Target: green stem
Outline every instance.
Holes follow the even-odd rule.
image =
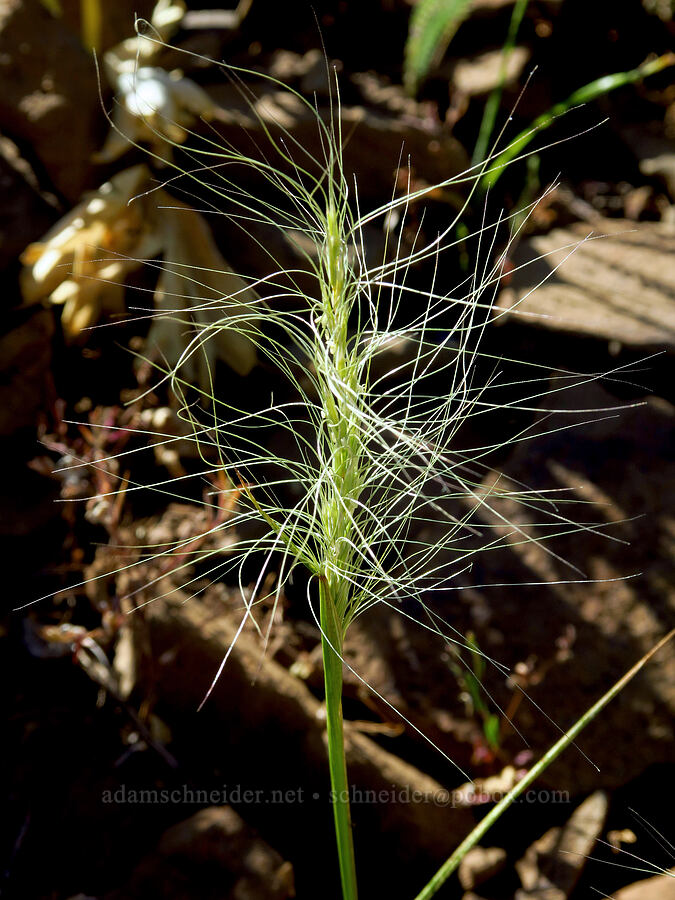
[[[518,156],[538,133],[547,128],[560,116],[571,108],[588,103],[619,88],[636,82],[659,72],[675,63],[675,53],[667,53],[628,72],[618,73],[604,76],[578,89],[565,100],[556,104],[534,120],[529,128],[520,133],[498,157],[483,176],[480,182],[480,187],[482,191],[492,188],[509,162]]]
[[[597,715],[626,685],[639,671],[653,655],[675,636],[675,628],[662,639],[608,690],[544,755],[519,783],[504,797],[496,805],[458,847],[417,896],[414,900],[427,900],[433,896],[457,868],[468,851],[478,843],[485,834],[504,812],[574,740],[577,736]]]
[[[514,47],[520,25],[528,4],[528,0],[517,0],[512,13],[507,36],[503,49],[498,83],[488,97],[482,119],[478,138],[472,156],[472,166],[482,162],[487,154],[489,142],[492,134],[500,103],[506,81],[508,62]]]
[[[331,782],[334,820],[341,878],[343,900],[357,900],[357,887],[346,761],[345,755],[342,707],[342,631],[329,586],[325,578],[320,578],[320,620],[322,632],[322,650],[324,669],[329,766]]]

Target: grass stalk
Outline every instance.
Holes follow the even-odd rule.
[[[476,165],[482,162],[488,154],[489,145],[500,106],[507,75],[508,62],[514,48],[520,26],[528,4],[528,0],[517,0],[514,6],[509,26],[507,37],[502,49],[502,58],[499,75],[498,83],[491,92],[486,103],[477,140],[472,156],[472,165]]]
[[[320,620],[322,632],[322,651],[324,670],[328,754],[335,828],[343,898],[347,900],[357,900],[357,886],[349,795],[349,788],[344,747],[344,734],[342,708],[342,631],[328,584],[325,580],[321,578],[319,587],[320,599]]]
[[[521,132],[491,164],[481,179],[480,188],[485,191],[493,187],[509,163],[520,156],[537,134],[551,126],[557,118],[573,108],[587,104],[619,88],[635,83],[660,72],[664,69],[675,64],[675,53],[670,52],[650,60],[629,71],[606,75],[583,86],[575,91],[565,100],[554,105],[535,119],[528,128]]]
[[[675,636],[674,628],[654,646],[578,719],[574,724],[542,757],[530,770],[525,777],[512,788],[481,821],[461,843],[415,898],[415,900],[428,900],[433,897],[446,881],[453,874],[468,851],[474,847],[510,806],[548,767],[576,738],[580,733],[632,679],[657,652]]]
[[[344,207],[341,216],[335,203],[335,186],[331,183],[324,225],[320,287],[320,311],[315,338],[315,360],[318,387],[326,425],[319,433],[323,465],[326,476],[319,503],[319,526],[323,535],[322,572],[319,577],[320,624],[324,673],[328,751],[334,820],[342,888],[343,900],[357,900],[357,887],[345,752],[342,707],[342,647],[353,599],[349,583],[340,575],[353,567],[354,510],[362,491],[363,453],[359,438],[358,416],[360,409],[354,398],[365,385],[356,373],[355,349],[349,338],[348,324],[353,298],[349,290],[350,270],[344,228]]]

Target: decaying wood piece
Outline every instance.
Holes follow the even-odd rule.
[[[459,865],[458,874],[460,883],[465,890],[469,890],[488,880],[504,868],[507,858],[506,850],[500,847],[488,847],[476,846],[469,851]]]
[[[620,890],[613,895],[613,900],[673,900],[675,896],[675,867],[661,874],[650,878],[642,879]]]
[[[359,195],[362,199],[390,194],[399,168],[405,172],[409,156],[414,169],[430,183],[440,182],[464,171],[468,163],[466,154],[459,142],[440,125],[419,116],[406,115],[399,118],[380,110],[363,106],[344,106],[341,110],[340,132],[346,137],[344,149],[344,172],[349,182],[357,175]],[[251,152],[251,137],[261,136],[264,127],[276,141],[282,140],[293,149],[297,164],[312,166],[310,158],[320,162],[323,158],[322,136],[313,111],[291,92],[254,87],[256,97],[250,105],[233,85],[213,85],[208,92],[221,109],[212,125],[226,142],[239,146],[245,134],[244,151]],[[319,108],[320,115],[326,118],[329,109]]]
[[[168,829],[162,836],[155,850],[141,861],[123,887],[106,894],[104,900],[146,900],[150,896],[162,900],[262,900],[286,900],[295,896],[292,867],[228,806],[205,808]]]
[[[601,791],[596,791],[575,810],[564,826],[552,828],[527,849],[525,856],[515,865],[523,886],[516,894],[516,900],[564,900],[570,895],[599,836],[606,817],[608,805],[607,795]]]
[[[517,316],[528,324],[603,339],[620,345],[675,350],[675,231],[666,225],[605,219],[592,227],[586,223],[580,223],[526,240],[518,248],[511,260],[517,269],[510,283],[499,295],[497,316],[502,311],[510,311],[501,321]]]
[[[149,639],[154,670],[152,688],[163,716],[171,724],[188,716],[198,728],[214,722],[213,733],[222,737],[222,748],[215,753],[227,764],[229,781],[236,781],[241,769],[256,770],[256,785],[262,788],[302,785],[308,814],[327,797],[328,781],[323,707],[302,682],[273,660],[265,657],[258,641],[244,632],[237,638],[220,680],[199,716],[196,712],[236,634],[238,623],[233,615],[196,598],[186,602],[186,595],[176,592],[146,605],[142,616],[133,616],[143,640]],[[346,727],[346,752],[350,778],[355,792],[354,815],[360,844],[388,835],[394,852],[403,860],[420,854],[443,858],[471,828],[474,820],[468,810],[451,808],[448,794],[442,785],[361,734]]]

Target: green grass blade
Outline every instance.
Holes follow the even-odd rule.
[[[577,737],[580,733],[631,680],[655,654],[675,636],[674,628],[649,651],[604,694],[544,755],[528,773],[488,814],[457,848],[415,898],[415,900],[427,900],[435,895],[448,878],[457,868],[468,851],[477,844],[491,827],[509,807],[541,774]]]
[[[604,76],[576,90],[567,99],[556,104],[547,111],[535,119],[531,126],[519,134],[506,150],[501,153],[490,167],[481,180],[480,187],[484,191],[495,185],[505,167],[524,150],[537,133],[549,127],[557,117],[574,107],[590,102],[619,88],[639,81],[668,67],[675,64],[675,53],[667,53],[636,68],[628,71]]]
[[[469,14],[471,0],[420,0],[411,12],[409,31],[404,53],[404,84],[410,95],[415,94],[419,86],[433,65],[439,61],[460,25]]]
[[[517,0],[512,13],[507,36],[503,49],[498,84],[491,92],[485,106],[478,137],[472,156],[472,165],[478,164],[485,158],[499,108],[507,73],[508,60],[513,50],[519,29],[528,4],[528,0]]]

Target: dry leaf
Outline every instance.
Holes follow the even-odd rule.
[[[154,65],[165,44],[180,24],[185,12],[185,3],[173,0],[159,0],[153,12],[147,35],[139,34],[120,43],[104,54],[103,62],[107,77],[116,94],[117,102],[112,114],[112,127],[101,151],[93,155],[96,163],[109,163],[123,155],[133,145],[145,142],[160,160],[169,160],[171,156],[171,145],[183,143],[188,137],[188,130],[198,118],[211,118],[218,108],[204,90],[178,70],[168,71]]]
[[[103,316],[125,312],[124,287],[125,277],[149,259],[162,255],[164,259],[155,292],[155,306],[165,314],[154,319],[148,339],[169,366],[181,365],[183,378],[208,390],[215,362],[222,359],[241,375],[247,375],[256,363],[255,345],[246,334],[257,327],[259,297],[230,267],[223,258],[202,215],[160,189],[154,191],[151,173],[144,164],[123,171],[89,196],[47,233],[42,241],[29,245],[21,258],[25,267],[20,278],[25,303],[63,304],[62,324],[67,340],[73,341]]]
[[[68,214],[52,227],[41,241],[29,245],[20,258],[25,267],[20,276],[22,294],[27,304],[42,302],[63,305],[62,326],[67,340],[72,341],[103,316],[124,312],[124,282],[127,275],[139,267],[144,259],[154,257],[161,251],[153,202],[145,196],[129,203],[147,184],[151,174],[145,165],[138,165],[123,171],[89,195]]]
[[[165,261],[155,292],[155,306],[166,313],[154,321],[148,336],[148,344],[158,344],[170,365],[181,363],[183,377],[206,388],[210,385],[210,375],[216,359],[223,359],[240,375],[247,375],[256,364],[255,345],[240,331],[254,328],[259,315],[257,294],[232,270],[220,253],[202,216],[189,207],[164,194],[162,198],[170,208],[162,210],[163,250]]]

